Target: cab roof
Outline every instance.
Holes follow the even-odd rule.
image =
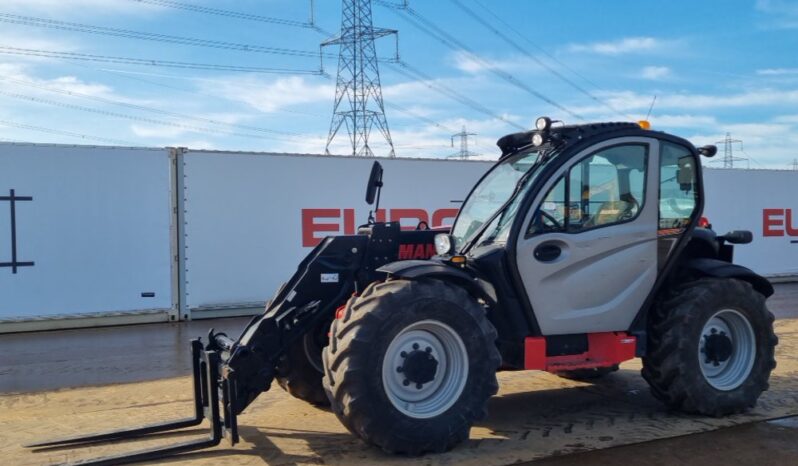
[[[542,131],[534,130],[510,134],[498,139],[497,144],[502,152],[502,157],[515,152],[532,144],[532,139],[535,134],[544,134],[544,137],[554,145],[570,145],[599,136],[604,139],[616,132],[626,136],[645,136],[671,140],[686,145],[694,151],[694,145],[683,139],[663,132],[643,129],[639,124],[630,122],[602,122],[577,125],[552,126],[549,130]]]

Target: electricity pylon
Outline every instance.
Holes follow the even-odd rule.
[[[372,9],[371,0],[343,0],[342,24],[340,34],[323,42],[320,46],[340,45],[338,68],[333,115],[325,150],[326,154],[330,155],[330,145],[343,125],[346,125],[352,150],[351,155],[373,157],[374,154],[369,144],[370,133],[375,125],[390,148],[388,157],[395,157],[394,147],[385,115],[375,43],[376,39],[390,35],[397,35],[398,31],[392,29],[376,28],[372,26]]]

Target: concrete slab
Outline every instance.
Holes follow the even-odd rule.
[[[232,449],[224,444],[216,448],[162,461],[158,464],[225,465],[301,464],[390,465],[504,465],[570,453],[594,450],[714,430],[720,428],[798,414],[798,320],[780,320],[775,325],[781,340],[777,353],[778,366],[771,379],[771,389],[763,395],[756,409],[746,414],[722,418],[709,418],[668,412],[650,396],[647,386],[639,375],[639,362],[633,361],[622,366],[622,370],[594,384],[571,382],[545,373],[521,372],[500,374],[501,392],[491,401],[489,418],[473,428],[469,442],[446,454],[411,458],[389,456],[364,444],[344,430],[332,414],[291,398],[277,387],[263,395],[240,417],[242,443]],[[5,464],[36,465],[78,459],[195,438],[203,434],[202,429],[153,437],[142,443],[122,442],[99,445],[85,450],[61,449],[32,452],[22,448],[21,444],[52,437],[134,425],[186,416],[191,409],[189,380],[186,376],[159,381],[25,394],[0,394],[0,455]]]

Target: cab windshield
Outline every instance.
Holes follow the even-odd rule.
[[[459,249],[466,244],[481,227],[487,221],[509,200],[522,177],[533,167],[538,168],[535,164],[541,155],[539,151],[535,150],[514,155],[508,157],[493,168],[481,181],[473,191],[462,207],[452,231],[455,249]],[[484,232],[482,241],[506,239],[506,232],[523,196],[522,191],[507,208],[504,213],[493,221],[493,225]],[[539,171],[528,176],[521,188],[523,192],[529,187]]]

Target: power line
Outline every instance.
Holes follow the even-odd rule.
[[[147,4],[187,11],[198,13],[207,14],[245,20],[289,26],[305,28],[314,28],[312,21],[309,23],[299,21],[282,19],[229,10],[222,9],[190,4],[169,0],[130,0],[138,3]]]
[[[569,71],[573,74],[581,79],[588,84],[595,88],[600,89],[600,87],[590,79],[560,60],[541,46],[529,39],[528,37],[499,16],[481,1],[479,0],[472,0],[507,29],[512,32],[521,39],[546,56],[550,59]]]
[[[624,114],[604,100],[600,99],[584,88],[567,77],[551,66],[528,51],[501,31],[485,20],[471,9],[463,4],[460,0],[449,0],[453,3],[473,19],[489,30],[519,52],[547,70],[556,77],[594,101],[606,107],[613,112],[618,114],[625,118],[631,118]]]
[[[170,75],[159,74],[143,72],[103,68],[96,68],[78,63],[71,63],[72,65],[93,71],[110,74],[127,79],[181,92],[187,94],[218,99],[223,97],[210,93],[164,83],[139,77],[138,75],[150,76],[158,78],[185,80],[205,82],[215,84],[224,83],[215,79],[192,76]],[[276,113],[289,113],[308,116],[323,117],[319,114],[282,108],[273,112]],[[241,83],[235,85],[240,88],[249,88],[257,90],[262,90],[262,88],[253,84]],[[328,74],[322,76],[329,78]]]
[[[72,52],[62,52],[4,46],[0,46],[0,53],[4,54],[34,56],[70,60],[137,65],[155,67],[205,70],[277,74],[308,75],[322,75],[322,71],[279,69],[229,65],[206,64],[122,57],[97,55]]]
[[[137,146],[137,144],[132,142],[121,140],[95,136],[78,133],[55,129],[44,127],[29,125],[6,120],[0,120],[0,125],[10,127],[35,131],[59,135],[63,135],[83,139],[87,139],[114,144],[121,144],[131,146]]]
[[[65,103],[22,94],[0,91],[0,95],[26,101],[90,113],[158,125],[173,127],[195,132],[204,133],[212,133],[251,138],[281,140],[294,140],[297,138],[275,136],[257,135],[196,126],[144,117],[136,116],[72,104]]]
[[[319,51],[310,51],[254,45],[196,38],[144,32],[123,29],[89,25],[84,24],[2,13],[0,13],[0,22],[53,29],[79,32],[109,36],[177,44],[239,51],[315,58],[319,56]]]
[[[481,64],[485,69],[514,86],[520,89],[579,120],[585,120],[581,116],[562,105],[530,87],[511,74],[499,68],[482,58],[462,42],[433,23],[408,6],[399,7],[394,4],[388,3],[381,0],[376,0],[377,3],[402,16],[417,28],[456,52],[465,52],[473,60]]]
[[[396,104],[389,102],[384,102],[384,105],[400,112],[406,114],[419,120],[427,123],[445,131],[452,132],[452,130],[448,128],[444,125],[436,121],[418,113],[408,109]]]
[[[55,88],[33,82],[4,77],[0,76],[0,80],[2,80],[20,85],[44,90],[50,92],[66,95],[118,106],[184,119],[192,120],[217,125],[273,134],[292,135],[299,136],[299,133],[288,132],[269,129],[253,126],[224,122],[207,118],[179,113],[115,100],[102,97],[85,94],[79,92]]]
[[[476,101],[460,93],[448,86],[440,82],[435,80],[425,73],[403,61],[393,64],[387,65],[397,72],[412,80],[419,80],[423,85],[468,107],[476,111],[503,122],[520,130],[524,130],[528,129],[512,121],[501,115],[497,114],[488,108]]]

